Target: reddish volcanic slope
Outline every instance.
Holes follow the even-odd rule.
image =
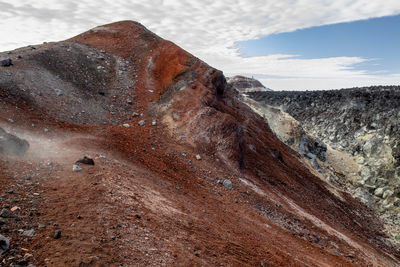
[[[11,58],[14,65],[0,68],[0,127],[28,141],[31,146],[24,157],[1,156],[0,175],[0,196],[2,207],[7,210],[16,207],[0,226],[0,233],[11,240],[11,248],[2,257],[2,264],[6,266],[24,259],[38,266],[216,266],[395,266],[400,264],[400,253],[385,241],[382,226],[373,212],[356,200],[313,176],[298,159],[298,155],[275,137],[264,120],[239,101],[234,90],[228,86],[223,74],[175,45],[153,34],[138,23],[126,21],[98,27],[66,41],[22,48],[0,56]],[[72,172],[72,164],[85,155],[94,159],[95,166],[81,165],[82,172]],[[61,231],[61,237],[55,239],[55,230]],[[34,229],[33,235],[23,231]]]

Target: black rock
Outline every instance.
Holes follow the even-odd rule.
[[[29,144],[26,140],[18,138],[18,137],[12,134],[7,133],[5,130],[0,127],[0,154],[8,155],[12,155],[23,156],[29,148]]]
[[[4,67],[8,67],[13,65],[12,62],[12,60],[8,58],[8,59],[1,60],[0,62],[0,66]]]
[[[57,239],[61,238],[61,231],[59,230],[55,230],[54,233],[53,238],[56,239]]]
[[[12,216],[11,212],[7,209],[2,209],[0,213],[0,217],[1,217],[5,218],[10,217]]]
[[[10,247],[10,243],[9,239],[0,234],[0,255],[7,251]]]
[[[21,266],[25,266],[28,265],[28,259],[21,259],[17,261],[17,264]]]
[[[90,165],[95,165],[94,160],[85,156],[83,157],[85,158],[79,159],[79,160],[75,162],[75,164],[80,163]]]

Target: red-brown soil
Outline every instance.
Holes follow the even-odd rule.
[[[1,258],[4,266],[18,262],[26,253],[30,253],[29,263],[41,266],[395,266],[400,264],[400,252],[386,242],[381,223],[372,211],[345,193],[332,194],[328,185],[311,174],[298,159],[298,155],[274,136],[265,122],[237,99],[236,93],[227,85],[223,74],[171,43],[156,36],[136,22],[121,22],[99,27],[66,41],[16,50],[10,55],[15,65],[0,69],[0,127],[29,141],[31,147],[23,158],[2,156],[0,168],[0,198],[4,208],[20,207],[0,228],[0,234],[11,239],[11,249]],[[72,164],[85,155],[94,159],[95,166],[81,165],[83,172],[72,172]],[[230,190],[217,181],[225,179],[232,181],[234,189]],[[33,237],[24,237],[19,229],[36,231]],[[61,230],[61,238],[54,239],[54,230]],[[56,95],[53,90],[62,88],[63,94]],[[147,120],[144,126],[137,125],[140,120]],[[131,116],[134,111],[140,116]]]

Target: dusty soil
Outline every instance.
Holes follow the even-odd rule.
[[[11,57],[15,65],[0,69],[0,126],[31,143],[27,154],[20,158],[0,157],[0,193],[2,206],[6,209],[19,206],[0,226],[0,233],[11,239],[11,249],[1,256],[4,267],[18,262],[26,255],[26,261],[37,266],[394,266],[400,264],[400,252],[386,243],[381,223],[372,211],[344,192],[338,197],[330,192],[328,185],[312,174],[299,160],[297,154],[274,136],[264,120],[239,101],[222,74],[173,44],[154,35],[139,24],[132,22],[121,22],[96,28],[64,42],[25,48],[1,55]],[[72,164],[85,155],[94,159],[95,166],[81,165],[83,172],[72,172]],[[233,185],[231,191],[217,181],[229,178]],[[24,236],[21,230],[34,230],[33,237]],[[55,238],[55,230],[61,231],[61,237]],[[137,124],[142,120],[146,121],[144,127]],[[202,160],[195,159],[198,153]]]

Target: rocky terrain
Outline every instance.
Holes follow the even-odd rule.
[[[400,139],[399,130],[400,124],[398,119],[400,114],[400,87],[394,86],[360,88],[326,91],[296,92],[280,92],[252,93],[248,95],[256,106],[269,109],[274,108],[289,115],[300,124],[303,131],[296,136],[298,140],[308,134],[330,147],[332,151],[346,154],[346,160],[342,160],[343,164],[357,166],[352,170],[340,170],[336,167],[336,174],[327,173],[330,180],[340,180],[348,185],[351,191],[366,204],[382,212],[382,216],[391,224],[393,237],[400,241],[399,229],[400,221],[399,213],[400,209],[400,163],[399,159]],[[280,138],[289,144],[293,144],[293,138]]]
[[[264,119],[241,102],[240,95],[226,80],[223,74],[172,43],[155,35],[136,22],[124,21],[98,27],[65,41],[31,46],[0,54],[0,58],[5,60],[0,69],[0,125],[1,129],[0,182],[0,261],[3,266],[332,266],[395,266],[400,264],[400,251],[390,240],[381,221],[373,210],[347,193],[339,190],[310,170],[300,154],[279,140]],[[323,149],[314,150],[306,145],[303,152],[324,155]]]

